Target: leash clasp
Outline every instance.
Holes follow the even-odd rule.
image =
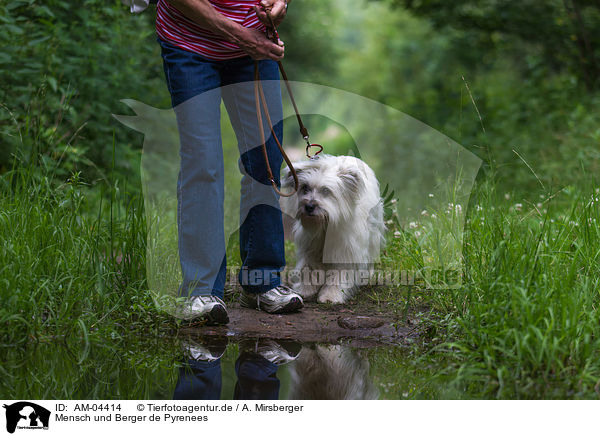
[[[306,150],[306,156],[310,159],[317,159],[318,157],[317,155],[323,151],[323,146],[319,144],[313,143],[308,142],[308,137],[304,137],[307,143]],[[315,147],[319,149],[311,156],[310,151],[310,147]]]

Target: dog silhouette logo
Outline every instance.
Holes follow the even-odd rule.
[[[463,255],[464,230],[471,193],[483,161],[479,156],[432,127],[392,107],[340,89],[302,82],[290,82],[302,114],[322,118],[315,125],[328,126],[312,132],[326,145],[325,152],[334,155],[349,155],[360,159],[373,170],[381,187],[386,187],[389,202],[383,205],[388,223],[395,231],[386,233],[386,239],[396,238],[418,246],[418,254],[409,262],[415,264],[407,271],[399,264],[392,266],[395,285],[410,285],[419,283],[427,289],[460,289],[466,261]],[[122,100],[136,115],[112,115],[123,124],[144,134],[141,173],[147,228],[146,270],[149,287],[159,297],[176,295],[182,281],[178,247],[180,212],[178,201],[181,194],[181,155],[195,170],[201,165],[206,169],[198,180],[214,180],[218,188],[196,191],[193,204],[200,204],[202,210],[187,221],[202,223],[201,228],[215,229],[199,240],[194,253],[206,253],[198,258],[208,259],[201,275],[207,287],[212,286],[220,272],[227,246],[234,248],[238,238],[234,236],[253,207],[282,207],[270,184],[249,176],[239,158],[241,154],[260,146],[253,129],[248,127],[250,133],[236,132],[236,126],[256,126],[256,114],[249,110],[243,123],[234,116],[229,124],[218,110],[206,111],[210,107],[218,107],[222,95],[242,95],[253,90],[251,81],[207,91],[170,109],[158,109],[132,99]],[[190,157],[192,148],[180,148],[181,138],[206,138],[213,148],[203,152],[200,158]],[[310,162],[303,157],[304,144],[299,135],[291,135],[290,156],[299,169]],[[353,265],[337,258],[334,244],[323,250],[325,263]],[[284,101],[282,113],[272,117],[273,125],[296,115],[290,105]],[[210,191],[219,201],[208,201],[204,193]],[[381,278],[391,271],[379,270]],[[219,125],[218,133],[211,130],[213,125]],[[328,209],[341,207],[339,201]],[[334,235],[328,227],[327,237]],[[292,157],[294,149],[301,152]]]
[[[18,402],[10,405],[2,405],[6,410],[6,428],[9,433],[14,433],[17,428],[22,429],[48,429],[51,412],[45,408],[34,403],[28,402]]]

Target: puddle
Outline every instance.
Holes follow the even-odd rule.
[[[360,347],[336,344],[303,343],[262,338],[254,339],[231,340],[226,337],[184,336],[177,338],[133,341],[117,338],[112,343],[67,345],[63,343],[48,343],[32,345],[19,349],[8,347],[0,349],[1,362],[0,398],[53,399],[321,399],[401,399],[424,398],[457,398],[463,396],[440,383],[431,382],[436,367],[417,366],[413,363],[415,356],[406,347],[392,346]]]
[[[302,344],[289,341],[277,341],[270,339],[244,340],[228,346],[222,358],[212,361],[198,360],[198,355],[209,356],[208,348],[192,344],[188,345],[197,359],[190,358],[179,368],[177,381],[173,399],[262,399],[266,400],[287,399],[379,399],[379,392],[369,372],[370,368],[368,358],[361,355],[360,351],[347,346],[318,344]],[[219,346],[211,346],[215,357],[220,354]],[[201,349],[207,351],[197,353]]]

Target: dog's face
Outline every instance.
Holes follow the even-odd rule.
[[[362,178],[359,169],[355,167],[343,167],[336,164],[335,160],[326,157],[310,161],[305,161],[295,164],[299,183],[298,193],[292,197],[292,206],[288,212],[301,222],[303,226],[320,226],[330,223],[335,223],[350,218],[356,201],[363,186]],[[288,170],[284,177],[284,186],[293,188],[293,180]]]

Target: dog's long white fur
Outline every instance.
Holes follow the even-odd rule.
[[[363,161],[351,156],[325,156],[316,159],[294,163],[299,179],[299,192],[295,195],[281,200],[283,211],[295,219],[293,231],[297,254],[296,269],[300,271],[300,278],[314,277],[313,271],[322,271],[327,280],[324,284],[300,280],[293,289],[307,299],[316,297],[319,302],[343,303],[353,296],[358,288],[356,273],[360,271],[361,277],[370,276],[384,242],[383,203],[380,196],[379,184],[373,170]],[[287,170],[283,175],[282,181],[285,188],[292,186],[291,174]],[[339,277],[337,281],[329,279]]]

